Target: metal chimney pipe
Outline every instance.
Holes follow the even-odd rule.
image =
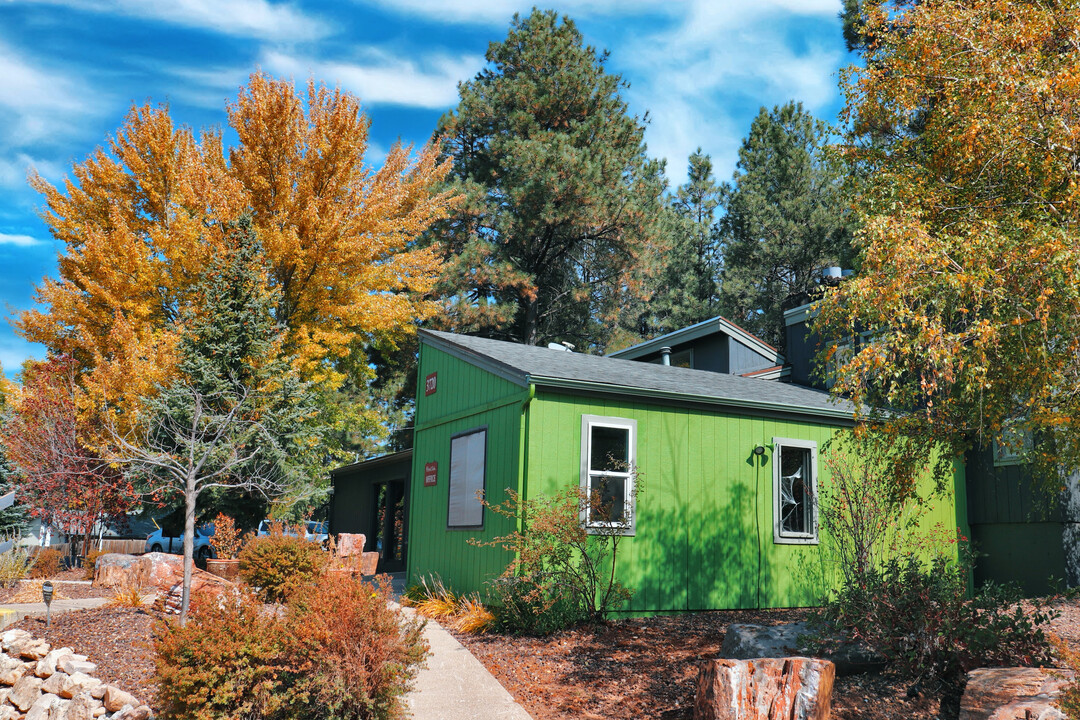
[[[666,366],[670,366],[670,356],[672,351],[670,347],[665,346],[660,349],[661,355],[661,359],[662,365]]]

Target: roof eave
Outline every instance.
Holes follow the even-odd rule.
[[[538,386],[601,393],[610,393],[699,404],[715,405],[737,409],[748,409],[840,420],[850,423],[856,421],[853,412],[840,409],[818,408],[788,404],[714,397],[696,394],[635,387],[606,383],[529,375],[528,380]]]

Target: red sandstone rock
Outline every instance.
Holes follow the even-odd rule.
[[[830,661],[801,657],[741,660],[718,659],[705,662],[699,674],[693,720],[770,720],[777,718],[796,720],[828,720],[836,667]]]
[[[1058,697],[1063,687],[1075,676],[1071,671],[1041,668],[985,668],[969,671],[967,683],[961,702],[959,720],[1007,720],[1033,718],[1041,720],[1056,720],[1066,717],[1051,705]]]
[[[362,534],[342,533],[337,536],[336,551],[338,557],[344,558],[362,555],[366,541],[366,536]]]

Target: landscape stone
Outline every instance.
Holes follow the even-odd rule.
[[[92,687],[90,690],[91,696],[95,699],[102,700],[104,696],[106,686],[102,683]]]
[[[34,673],[41,678],[46,678],[55,673],[59,662],[73,655],[73,650],[68,647],[62,647],[51,650],[42,658],[38,662]]]
[[[149,720],[152,715],[151,709],[147,705],[143,705],[134,708],[128,707],[113,717],[113,720]]]
[[[25,720],[50,720],[53,708],[60,702],[60,698],[52,694],[44,694],[37,698],[33,703],[27,712]]]
[[[1063,689],[1075,676],[1072,671],[1044,668],[984,668],[970,671],[961,701],[959,720],[1028,720],[1063,720],[1066,716],[1052,705]]]
[[[62,670],[69,675],[73,675],[77,673],[83,673],[89,675],[95,672],[97,668],[97,664],[87,661],[83,655],[82,659],[68,659],[61,663]]]
[[[59,671],[49,676],[44,682],[42,688],[43,692],[55,694],[59,696],[65,684],[69,677],[68,674],[61,671]]]
[[[789,720],[828,720],[835,672],[834,664],[825,660],[801,657],[747,659],[715,659],[704,663],[699,674],[693,714],[694,720],[771,720],[776,717]]]
[[[788,657],[800,650],[800,638],[810,633],[807,623],[789,623],[772,626],[736,623],[728,626],[722,644],[720,657],[735,659],[774,658]],[[880,670],[886,666],[886,659],[861,642],[846,641],[838,643],[837,650],[822,656],[836,665],[836,673],[840,676]]]
[[[117,553],[108,553],[100,556],[95,561],[92,585],[96,587],[118,587],[132,583],[141,584],[139,574],[140,565],[138,556]],[[162,553],[150,553],[154,555],[159,555]]]
[[[46,656],[50,650],[50,645],[47,641],[40,639],[34,639],[25,643],[20,647],[18,655],[23,659],[36,661]]]
[[[366,535],[357,533],[341,533],[337,536],[336,547],[336,554],[342,558],[347,558],[360,556],[363,552],[366,541]]]
[[[122,709],[126,705],[130,705],[134,707],[140,705],[137,699],[130,694],[112,685],[104,685],[104,691],[103,698],[105,709],[109,712],[116,712]]]
[[[0,720],[18,720],[22,717],[22,713],[17,710],[16,708],[9,704],[0,706]]]
[[[26,673],[27,669],[24,663],[7,655],[0,655],[0,683],[10,686]]]
[[[32,635],[27,631],[15,628],[17,629],[10,629],[0,633],[0,645],[6,652],[8,644],[18,641],[24,641],[32,639]]]
[[[100,706],[104,714],[104,709],[99,702],[94,700],[86,693],[80,693],[67,705],[67,720],[91,720],[94,716],[93,711]]]
[[[39,679],[30,675],[23,675],[13,686],[8,701],[20,710],[24,712],[28,711],[33,704],[41,695],[41,689],[43,682]]]
[[[59,693],[62,698],[72,698],[82,693],[91,693],[96,689],[100,688],[102,694],[97,696],[97,700],[101,698],[104,692],[103,683],[100,679],[92,677],[84,673],[78,672],[67,677],[64,682]]]

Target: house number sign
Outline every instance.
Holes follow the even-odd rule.
[[[437,389],[437,372],[434,372],[426,376],[425,383],[425,395],[429,396],[436,393]]]
[[[426,487],[435,486],[437,482],[437,475],[438,467],[437,462],[426,462],[424,469],[424,486]]]

